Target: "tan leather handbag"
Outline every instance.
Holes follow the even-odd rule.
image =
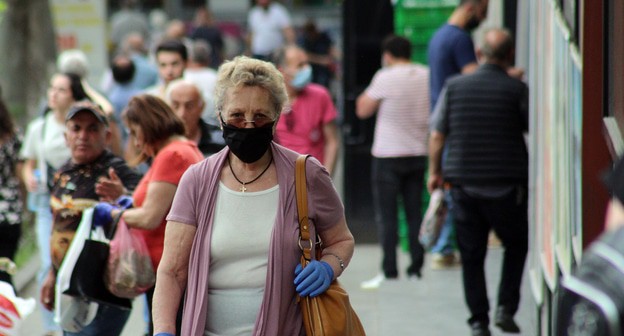
[[[315,297],[299,297],[299,301],[303,322],[307,336],[356,336],[365,335],[364,329],[357,315],[351,306],[347,292],[335,279],[325,293]],[[302,251],[301,264],[304,269],[312,259],[311,250],[313,242],[310,236],[309,227],[311,223],[308,219],[306,173],[306,160],[309,155],[301,155],[296,162],[296,171],[295,182],[300,233],[299,245]],[[320,260],[322,253],[322,243],[317,243],[315,259]]]

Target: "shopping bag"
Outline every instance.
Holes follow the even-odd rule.
[[[25,317],[31,313],[35,309],[36,305],[35,299],[33,298],[24,299],[16,296],[12,286],[8,283],[0,280],[0,335],[7,336],[15,336],[19,335],[20,326]]]
[[[441,229],[447,214],[447,206],[444,197],[444,191],[441,189],[435,189],[431,194],[429,204],[422,221],[419,235],[419,239],[424,248],[428,250],[435,246],[440,234]]]
[[[98,304],[80,297],[76,297],[60,293],[58,291],[55,300],[56,305],[55,308],[54,320],[57,322],[61,329],[67,332],[78,333],[82,331],[84,327],[88,326],[94,319],[99,308]]]
[[[80,332],[83,328],[91,323],[97,312],[98,304],[94,302],[90,302],[83,298],[63,294],[70,288],[70,281],[74,268],[83,248],[86,239],[88,239],[91,229],[91,224],[94,210],[90,208],[83,211],[82,218],[77,230],[61,264],[57,273],[57,278],[55,286],[55,300],[54,319],[63,330],[70,332]]]
[[[72,296],[81,298],[101,304],[113,305],[123,309],[131,309],[131,301],[127,299],[118,297],[112,294],[106,287],[104,283],[104,273],[108,259],[110,246],[108,240],[101,227],[93,228],[91,221],[85,218],[86,210],[79,226],[87,226],[88,234],[86,238],[81,243],[82,247],[76,257],[69,278],[68,284],[62,293]],[[76,242],[76,237],[73,238],[72,245]],[[90,215],[92,220],[92,209]]]
[[[136,230],[128,228],[124,220],[120,219],[117,224],[114,237],[110,244],[110,252],[104,278],[107,289],[116,296],[126,298],[133,298],[143,293],[154,286],[156,278],[148,248],[143,238]]]

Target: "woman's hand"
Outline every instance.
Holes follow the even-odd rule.
[[[37,192],[39,189],[39,183],[38,179],[32,174],[27,177],[27,179],[26,184],[25,184],[28,191],[29,192],[34,193],[32,192]]]
[[[106,228],[112,222],[113,218],[112,212],[116,207],[109,203],[105,202],[101,202],[96,205],[94,209],[92,222],[94,226],[101,226]]]
[[[133,198],[130,196],[124,195],[120,197],[115,201],[119,208],[125,210],[133,207]]]
[[[36,165],[36,161],[29,159],[23,164],[22,169],[22,176],[24,180],[24,184],[28,192],[34,192],[38,191],[39,183],[39,179],[35,175]]]
[[[328,289],[333,279],[334,273],[330,265],[326,262],[313,260],[304,269],[299,263],[295,269],[295,278],[294,282],[296,289],[300,296],[307,296],[314,297],[320,295]]]

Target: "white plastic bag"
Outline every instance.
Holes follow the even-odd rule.
[[[63,330],[70,332],[79,332],[86,326],[92,322],[98,310],[98,304],[79,298],[63,294],[69,287],[72,273],[75,265],[79,257],[92,226],[93,208],[89,208],[83,211],[81,221],[57,274],[57,278],[55,288],[55,310],[54,319]]]
[[[0,281],[0,335],[11,336],[15,336],[19,335],[20,325],[24,318],[34,310],[36,306],[36,302],[34,298],[23,299],[16,296],[12,286],[8,283]]]
[[[440,234],[441,228],[446,217],[447,209],[446,203],[444,200],[444,191],[441,189],[435,189],[431,194],[429,204],[423,219],[419,236],[419,239],[424,248],[428,250],[435,246]]]

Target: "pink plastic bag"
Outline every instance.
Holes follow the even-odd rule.
[[[110,243],[110,253],[104,279],[107,289],[116,296],[126,298],[133,298],[145,292],[155,284],[155,274],[147,246],[143,238],[136,230],[128,228],[124,220],[120,219],[117,225],[116,231],[113,239]]]

